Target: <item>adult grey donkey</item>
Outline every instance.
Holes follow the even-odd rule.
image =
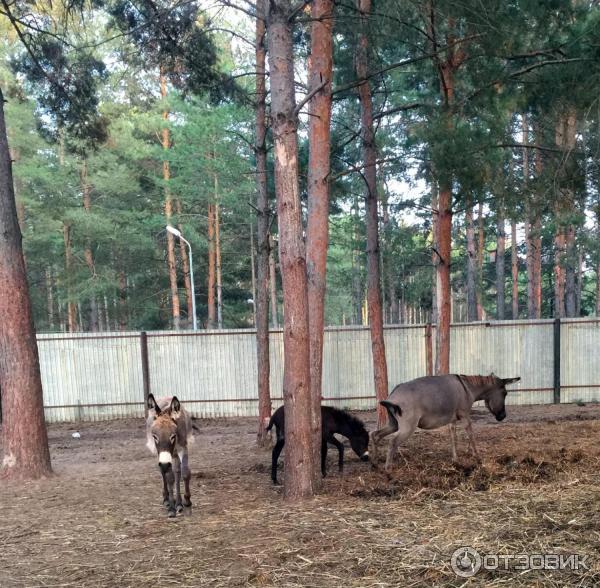
[[[372,449],[370,453],[374,462],[377,458],[377,445],[382,438],[395,433],[389,448],[386,463],[386,469],[390,469],[398,449],[399,444],[406,440],[417,428],[426,429],[434,429],[450,424],[453,462],[457,460],[456,443],[456,422],[464,421],[473,455],[479,460],[470,417],[471,409],[474,402],[484,400],[489,411],[501,422],[506,416],[505,399],[507,394],[506,385],[519,381],[520,377],[502,379],[492,374],[488,376],[473,376],[453,374],[422,377],[396,386],[386,400],[380,402],[388,411],[388,425],[372,433]]]

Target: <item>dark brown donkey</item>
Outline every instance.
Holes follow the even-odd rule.
[[[488,376],[444,375],[423,377],[398,385],[385,400],[380,402],[388,411],[388,424],[372,434],[373,448],[370,454],[375,461],[378,442],[389,434],[396,433],[389,447],[386,463],[386,469],[390,468],[397,452],[399,444],[408,438],[417,428],[426,429],[433,429],[450,424],[453,461],[457,460],[455,424],[459,421],[465,422],[471,449],[475,457],[479,460],[470,418],[471,409],[474,402],[484,400],[489,411],[501,422],[506,416],[505,399],[507,394],[506,385],[520,380],[520,377],[503,379],[492,374]]]
[[[322,476],[326,476],[326,462],[328,442],[338,448],[339,456],[338,466],[341,473],[343,468],[344,445],[335,438],[334,434],[339,434],[348,438],[351,446],[355,453],[365,462],[368,458],[369,435],[361,420],[342,410],[327,406],[321,406],[322,420],[322,440],[321,463]],[[280,406],[272,415],[267,429],[269,432],[274,425],[276,429],[277,442],[272,451],[272,470],[271,475],[273,483],[277,485],[277,462],[285,443],[285,428],[284,407]]]
[[[193,442],[191,415],[182,407],[176,396],[156,399],[151,393],[148,398],[148,415],[146,428],[147,436],[147,446],[151,452],[158,456],[158,464],[163,478],[163,503],[168,508],[168,517],[175,517],[177,512],[182,512],[184,507],[191,507],[190,481],[191,473],[188,463],[188,444]],[[185,488],[183,502],[181,498],[180,485],[181,477],[183,477]]]

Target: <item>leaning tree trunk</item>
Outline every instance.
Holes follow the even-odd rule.
[[[271,413],[270,380],[268,291],[269,285],[269,253],[270,249],[269,232],[270,219],[267,183],[266,108],[266,51],[265,0],[257,0],[256,37],[255,45],[256,55],[256,134],[255,138],[257,205],[257,265],[255,309],[255,315],[257,346],[257,363],[259,418],[257,441],[259,446],[265,446],[268,441],[266,429]]]
[[[179,330],[180,326],[180,304],[177,281],[175,239],[174,235],[167,231],[167,261],[171,295],[172,309],[172,322],[174,330]],[[161,142],[165,157],[162,162],[164,189],[165,200],[164,209],[167,224],[170,224],[173,214],[173,199],[169,188],[170,174],[170,165],[166,155],[171,146],[169,129],[167,123],[169,116],[169,112],[164,108],[162,116],[164,121],[164,125],[161,136]],[[161,69],[160,78],[160,89],[161,97],[164,101],[167,94],[166,79]]]
[[[4,116],[4,99],[0,89],[0,317],[0,385],[3,422],[1,432],[3,458],[0,467],[0,476],[8,478],[39,478],[51,474],[51,466],[43,404],[43,397],[36,337],[22,248],[21,234],[18,224],[10,156]]]
[[[310,93],[318,91],[309,102],[309,152],[308,175],[308,215],[306,237],[310,346],[311,423],[313,440],[314,487],[320,486],[322,368],[326,281],[326,267],[329,232],[328,221],[329,203],[331,92],[333,65],[333,0],[313,0],[311,11],[311,51],[309,59],[308,88]]]
[[[504,320],[505,316],[505,251],[504,204],[501,198],[497,206],[497,241],[496,264],[496,316],[497,320]]]
[[[307,291],[307,276],[298,175],[297,115],[296,111],[292,27],[290,20],[292,9],[291,0],[271,0],[268,22],[268,48],[270,71],[271,105],[275,168],[275,186],[278,209],[279,237],[279,254],[283,286],[284,312],[284,382],[283,387],[286,435],[284,495],[286,500],[291,501],[310,496],[314,494],[312,457],[314,453],[311,426],[309,315]]]
[[[362,81],[358,88],[361,113],[361,131],[362,155],[364,167],[363,176],[365,184],[366,229],[367,237],[367,292],[368,314],[371,337],[375,391],[376,395],[379,426],[383,426],[387,420],[387,411],[378,403],[388,397],[388,381],[383,328],[380,264],[378,203],[377,190],[376,148],[373,121],[373,108],[370,84],[368,80],[368,20],[371,9],[371,0],[358,0],[358,7],[361,17],[361,28],[355,56],[355,61],[357,78]]]
[[[477,260],[474,225],[473,218],[473,204],[472,199],[469,195],[467,198],[465,219],[466,227],[467,253],[467,320],[473,322],[479,320],[476,279],[476,270]]]

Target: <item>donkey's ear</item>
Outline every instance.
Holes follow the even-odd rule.
[[[160,408],[156,402],[154,397],[152,393],[149,393],[147,404],[149,411],[154,411],[155,415],[158,416],[162,413],[161,412]]]
[[[502,379],[504,385],[507,385],[515,382],[520,381],[521,378],[520,377],[517,377],[513,378]]]
[[[174,395],[171,401],[170,408],[171,418],[176,419],[179,417],[181,408],[180,403],[177,397],[175,396]]]

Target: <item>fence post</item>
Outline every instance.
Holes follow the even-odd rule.
[[[140,339],[141,359],[143,383],[144,403],[144,413],[147,418],[148,412],[148,399],[150,392],[149,362],[148,358],[148,354],[147,333],[143,330],[140,334]]]
[[[561,375],[560,371],[561,353],[560,346],[561,348],[561,322],[560,318],[555,318],[554,323],[553,343],[554,369],[554,385],[553,402],[556,404],[560,404],[561,400]]]
[[[432,336],[432,323],[427,323],[425,330],[426,361],[426,375],[429,376],[433,375],[433,359]]]

